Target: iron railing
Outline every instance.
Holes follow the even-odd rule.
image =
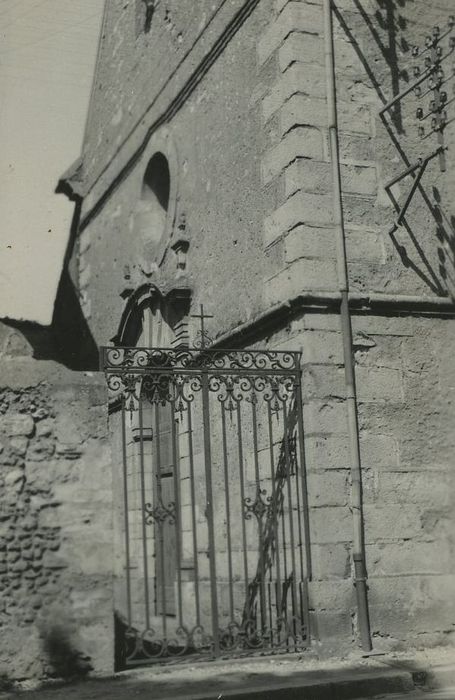
[[[300,650],[309,640],[307,583],[309,575],[308,507],[304,459],[299,353],[257,350],[102,348],[101,357],[112,399],[111,428],[119,459],[116,468],[116,607],[125,665],[186,658],[191,654],[216,656]]]

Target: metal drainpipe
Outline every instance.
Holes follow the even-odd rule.
[[[349,287],[342,202],[336,105],[336,92],[332,14],[331,0],[323,0],[324,26],[329,138],[332,168],[334,211],[334,220],[337,242],[337,269],[339,289],[341,297],[340,316],[345,373],[346,401],[351,459],[351,505],[353,516],[353,562],[358,614],[358,625],[363,650],[368,651],[372,650],[368,609],[363,524],[361,472],[357,407],[351,321],[349,307]]]

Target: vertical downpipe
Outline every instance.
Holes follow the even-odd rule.
[[[327,87],[328,125],[332,172],[334,210],[334,223],[336,234],[337,256],[337,270],[339,289],[341,295],[340,316],[345,374],[346,401],[351,461],[351,504],[353,516],[353,558],[358,617],[358,625],[363,649],[369,652],[372,648],[368,608],[367,593],[362,503],[361,469],[354,361],[352,343],[352,332],[348,298],[349,288],[342,202],[336,105],[336,94],[332,12],[332,0],[324,0],[324,29]]]

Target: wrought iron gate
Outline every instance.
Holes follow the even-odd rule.
[[[116,601],[118,624],[123,631],[124,664],[129,665],[174,659],[192,654],[217,656],[300,650],[309,642],[307,585],[309,550],[307,494],[304,465],[299,353],[249,350],[102,348],[102,361],[111,395],[111,425],[117,458],[116,498],[117,528]]]

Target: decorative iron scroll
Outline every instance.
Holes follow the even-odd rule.
[[[196,394],[202,390],[201,374],[187,374],[180,372],[137,374],[133,372],[107,372],[107,383],[109,392],[112,398],[123,396],[126,410],[131,411],[137,410],[140,397],[147,399],[152,404],[161,404],[172,403],[177,412],[186,411],[187,405],[193,402]],[[209,389],[215,395],[226,411],[234,412],[241,401],[255,402],[258,394],[269,404],[273,412],[278,411],[281,405],[292,397],[297,380],[294,375],[254,375],[242,374],[238,375],[220,374],[213,375],[211,371],[207,373]]]
[[[162,348],[158,349],[134,347],[101,347],[101,365],[104,372],[131,373],[146,373],[151,370],[155,372],[170,369],[174,371],[185,370],[199,371],[203,369],[233,371],[287,371],[294,372],[298,370],[300,353],[296,352],[253,350],[237,350],[170,348]]]
[[[310,570],[307,502],[303,446],[303,425],[300,384],[300,353],[262,350],[216,350],[206,347],[197,349],[103,348],[101,359],[111,397],[116,397],[122,434],[122,449],[125,568],[119,577],[126,593],[122,611],[125,621],[122,639],[124,666],[207,657],[294,652],[305,648],[310,640],[307,578]],[[152,441],[143,439],[146,430],[154,432]],[[135,417],[126,414],[138,410]]]
[[[145,397],[152,403],[174,402],[177,411],[183,411],[187,403],[193,401],[195,392],[201,391],[201,373],[207,373],[210,391],[218,394],[218,399],[230,413],[242,399],[253,400],[256,392],[261,393],[274,411],[278,410],[280,403],[286,400],[292,393],[299,367],[300,352],[293,352],[241,350],[120,348],[102,347],[101,352],[101,363],[106,375],[110,398],[124,397],[126,409],[131,412],[138,408],[140,396]]]
[[[219,629],[219,641],[222,652],[226,655],[232,654],[238,656],[245,654],[267,650],[272,645],[275,650],[301,648],[307,639],[307,630],[301,619],[295,616],[278,616],[273,627],[261,628],[254,617],[244,620],[242,624],[234,621]],[[174,634],[168,638],[164,638],[154,629],[148,629],[142,632],[131,628],[127,629],[125,636],[125,655],[127,660],[157,661],[181,657],[193,654],[213,654],[213,638],[201,625],[197,625],[190,629],[183,625],[175,630]]]
[[[150,525],[154,522],[161,524],[166,521],[170,524],[175,524],[176,512],[175,503],[172,502],[165,506],[160,499],[157,505],[153,507],[151,503],[146,503],[144,508],[145,514],[145,522]]]

